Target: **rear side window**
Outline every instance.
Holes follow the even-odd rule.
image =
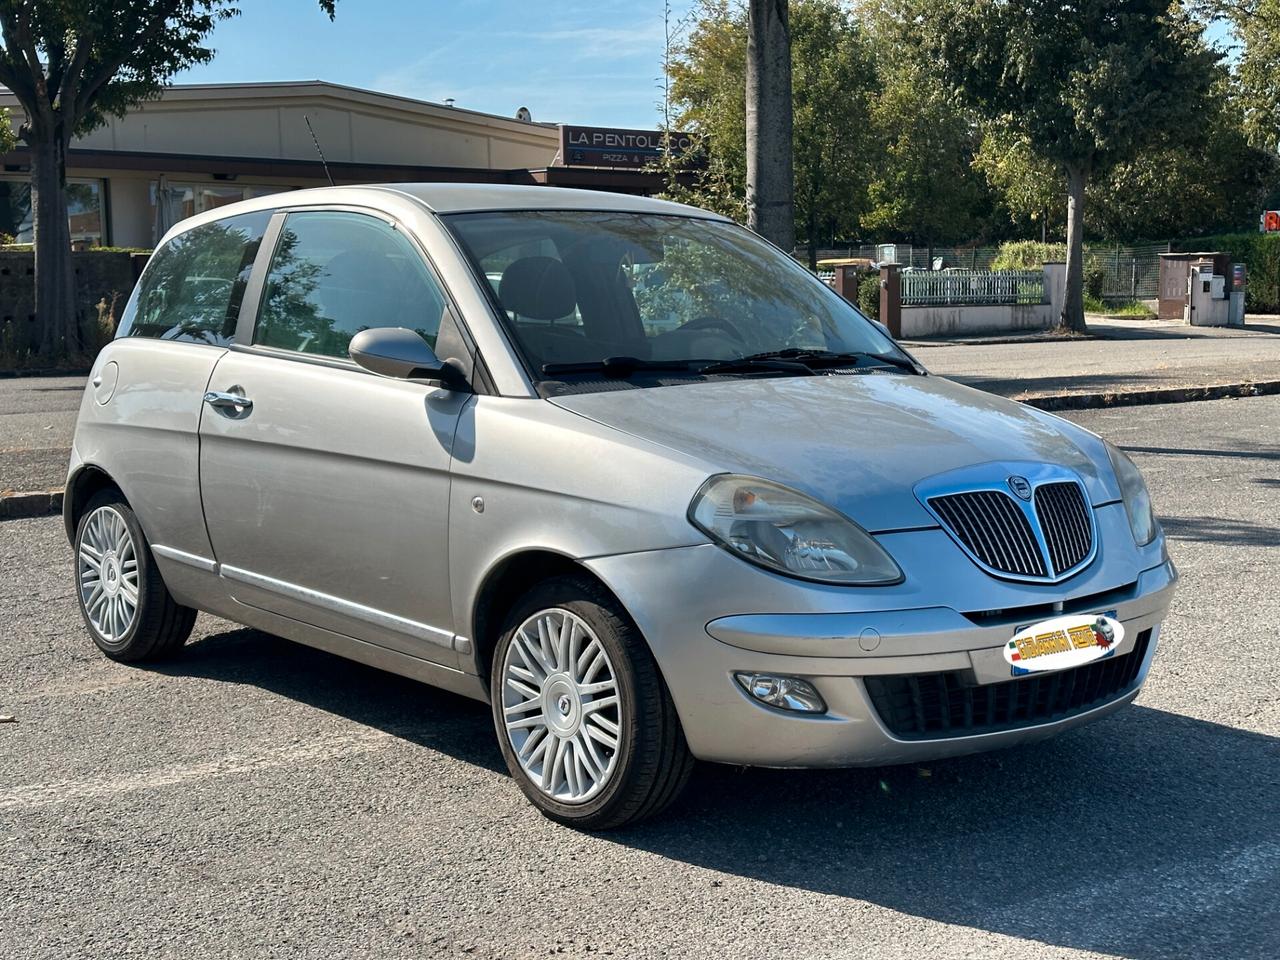
[[[241,303],[258,249],[272,212],[263,211],[235,216],[196,227],[175,237],[154,253],[122,318],[117,337],[137,336],[225,346],[233,341]]]
[[[418,332],[434,348],[447,301],[437,281],[412,243],[389,223],[367,215],[338,211],[305,211],[288,215],[272,258],[254,333],[254,344],[308,354],[346,359],[351,338],[361,330],[379,327],[404,327]]]

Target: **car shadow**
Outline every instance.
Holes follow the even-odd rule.
[[[1168,957],[1274,957],[1280,954],[1280,827],[1280,740],[1141,706],[1045,743],[923,766],[825,772],[749,770],[704,766],[677,815],[609,836],[616,842],[732,875],[880,905],[902,913],[1059,946],[1150,960]]]
[[[173,676],[195,677],[253,686],[449,755],[468,763],[505,774],[506,768],[494,738],[490,709],[486,704],[247,627],[214,633],[189,642],[179,658],[150,667],[155,672]]]
[[[1230,518],[1196,516],[1192,517],[1170,516],[1161,515],[1160,522],[1167,535],[1175,539],[1236,546],[1274,547],[1280,544],[1280,528]]]
[[[1280,949],[1280,739],[1137,705],[1089,726],[1037,745],[916,766],[824,771],[747,769],[701,764],[681,802],[660,818],[601,836],[608,842],[735,877],[878,905],[909,915],[1064,947],[1150,960],[1173,957],[1274,958]],[[244,627],[192,641],[182,658],[161,668],[162,673],[250,684],[495,772],[505,773],[487,706]]]

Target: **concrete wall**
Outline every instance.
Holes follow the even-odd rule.
[[[1065,299],[1065,263],[1047,263],[1044,268],[1047,304],[920,306],[902,305],[901,310],[902,337],[907,338],[958,336],[974,334],[1047,329],[1058,322]]]
[[[130,253],[85,251],[73,253],[77,299],[77,314],[91,349],[96,351],[95,343],[105,342],[112,335],[147,257]],[[34,257],[30,250],[2,250],[0,254],[0,354],[12,357],[35,345],[38,334],[34,313]]]

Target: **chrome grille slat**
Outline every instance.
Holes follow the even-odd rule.
[[[1048,576],[1039,543],[1028,519],[1010,497],[1000,491],[980,490],[930,498],[929,503],[952,533],[979,562],[993,570],[1018,576],[1043,579]]]
[[[986,495],[973,498],[982,509],[984,518],[994,532],[999,546],[999,553],[1006,569],[1013,569],[1017,562],[1015,558],[1016,548],[996,519],[996,514]]]
[[[1041,484],[1035,489],[1034,502],[1037,516],[1049,548],[1051,565],[1055,576],[1059,576],[1077,566],[1087,558],[1093,549],[1093,534],[1088,505],[1080,484],[1074,481]]]
[[[1000,521],[1000,504],[998,498],[1003,495],[985,491],[977,497],[986,509],[997,532],[1008,544],[1009,564],[1001,569],[1020,570],[1029,573],[1036,568],[1028,548],[1035,546],[1022,541],[1010,533]]]
[[[1025,509],[1003,490],[977,489],[929,497],[928,503],[951,533],[978,562],[993,572],[1031,579],[1052,580],[1061,578],[1077,569],[1092,555],[1094,548],[1094,531],[1090,507],[1082,486],[1077,480],[1042,482],[1034,487],[1030,506]]]

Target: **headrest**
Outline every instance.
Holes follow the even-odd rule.
[[[504,270],[499,286],[499,298],[504,308],[522,317],[538,320],[551,320],[560,318],[572,313],[576,305],[576,292],[573,278],[561,261],[551,257],[531,256],[514,261]]]

